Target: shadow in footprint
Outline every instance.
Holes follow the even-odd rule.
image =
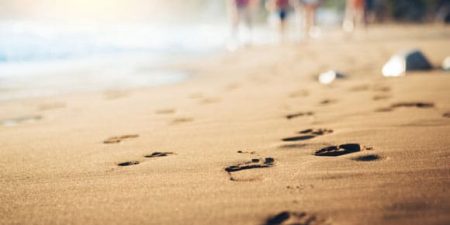
[[[107,139],[104,141],[102,142],[105,144],[114,144],[119,143],[127,139],[139,138],[138,137],[140,136],[136,134],[132,134],[130,135],[126,135],[111,137]]]
[[[286,142],[290,142],[307,140],[312,139],[316,137],[331,133],[334,131],[330,129],[305,129],[307,130],[300,131],[299,134],[303,134],[303,135],[285,138],[282,139],[282,141]]]
[[[295,212],[283,211],[267,219],[263,224],[264,225],[323,225],[328,224],[326,220],[316,217],[318,216],[307,214],[309,213],[301,212]]]
[[[352,159],[352,160],[357,161],[367,162],[381,160],[382,158],[381,156],[374,154],[369,154],[371,155],[366,155],[360,156],[353,158]]]
[[[289,114],[285,116],[286,118],[286,119],[290,120],[298,117],[311,116],[315,115],[314,114],[313,112],[301,112],[297,113]]]
[[[450,118],[450,112],[447,112],[443,114],[443,117]]]
[[[434,103],[430,102],[403,102],[399,103],[396,103],[391,105],[392,108],[408,107],[425,108],[430,108],[434,107]]]
[[[309,145],[305,144],[286,144],[284,145],[279,146],[280,149],[296,149],[303,148]]]
[[[128,161],[126,162],[118,163],[117,165],[121,167],[136,165],[140,163],[139,161]]]
[[[358,144],[351,143],[353,144],[345,144],[337,146],[329,146],[321,149],[315,152],[315,155],[318,156],[333,156],[331,157],[339,156],[352,153],[361,151],[362,147]]]
[[[149,158],[164,157],[175,154],[176,153],[170,152],[153,152],[153,153],[149,155],[145,155],[144,157]]]
[[[307,140],[317,137],[314,135],[304,135],[302,136],[298,136],[286,138],[284,138],[281,140],[285,142],[289,142],[300,141]]]

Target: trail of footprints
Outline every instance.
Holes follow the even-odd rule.
[[[153,152],[152,154],[146,155],[143,157],[148,158],[165,157],[171,155],[176,154],[172,152]],[[122,167],[137,165],[141,163],[141,161],[125,161],[127,162],[122,162],[117,164],[117,166]]]

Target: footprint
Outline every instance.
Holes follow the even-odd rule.
[[[450,112],[447,112],[443,114],[443,117],[450,118]]]
[[[227,85],[226,85],[224,89],[226,91],[232,91],[237,89],[240,88],[240,84],[238,83],[231,83]]]
[[[307,144],[287,144],[279,146],[280,149],[296,149],[303,148],[309,145]]]
[[[128,161],[126,162],[118,163],[117,165],[121,167],[136,165],[140,163],[139,161]]]
[[[102,143],[107,144],[114,144],[122,142],[122,141],[128,139],[137,138],[140,136],[136,134],[129,134],[131,135],[126,135],[111,137],[107,139]]]
[[[326,220],[316,217],[318,216],[313,215],[303,212],[296,212],[285,211],[278,213],[278,214],[267,219],[263,225],[324,225],[329,224]]]
[[[172,120],[172,124],[177,124],[191,122],[193,121],[193,118],[186,117],[183,117],[179,118],[174,118],[176,119]]]
[[[382,157],[376,154],[368,154],[370,155],[357,156],[359,157],[352,158],[352,160],[357,161],[367,162],[381,160],[382,158]]]
[[[203,98],[204,95],[202,93],[198,92],[196,93],[192,93],[188,96],[190,97],[188,98],[195,99]]]
[[[408,107],[425,108],[432,108],[434,107],[434,103],[430,102],[403,102],[399,103],[396,103],[391,105],[392,108]]]
[[[241,163],[227,167],[225,169],[226,172],[230,173],[239,171],[244,170],[259,168],[265,168],[272,167],[274,164],[274,159],[270,157],[263,159],[252,159],[252,160],[247,162]]]
[[[395,103],[388,107],[382,108],[377,109],[376,112],[388,112],[392,111],[397,108],[414,108],[412,107],[419,108],[432,108],[435,106],[434,103],[430,102],[402,102],[398,103]]]
[[[298,136],[290,137],[282,139],[282,141],[286,142],[290,142],[307,140],[312,139],[319,136],[332,133],[334,131],[330,129],[308,129],[301,131],[298,133],[303,135]]]
[[[153,153],[149,155],[145,155],[144,157],[148,158],[163,157],[167,157],[165,156],[176,154],[172,152],[153,152]]]
[[[298,90],[300,91],[296,91],[289,94],[289,98],[292,98],[305,97],[309,96],[309,92],[306,90]]]
[[[337,102],[337,100],[333,99],[325,99],[321,101],[320,104],[321,105],[327,105],[332,104]]]
[[[298,117],[309,116],[313,116],[314,114],[314,112],[313,112],[307,111],[309,112],[302,112],[291,114],[289,114],[285,116],[286,118],[286,119],[290,120]]]
[[[354,86],[349,89],[349,91],[356,92],[365,91],[369,90],[370,87],[367,85],[356,85],[358,86]]]
[[[389,95],[376,95],[371,98],[375,101],[385,100],[391,98],[391,96]]]
[[[252,155],[257,153],[254,151],[243,151],[239,150],[238,152],[237,150],[237,153],[242,154],[251,154]]]
[[[329,146],[321,149],[315,152],[315,155],[318,156],[332,156],[334,157],[361,151],[362,149],[360,145],[358,144],[353,143],[349,144],[344,144],[337,146]]]
[[[109,100],[113,100],[123,98],[128,97],[129,93],[129,92],[121,90],[108,90],[103,93],[105,99]]]
[[[155,111],[156,114],[173,114],[177,111],[174,109],[163,109]]]
[[[205,98],[201,99],[200,103],[203,104],[211,104],[220,102],[221,100],[220,98],[208,97],[210,98]]]
[[[390,92],[391,90],[391,88],[387,86],[376,86],[372,88],[374,89],[373,90],[377,92]]]
[[[39,115],[32,115],[28,116],[24,116],[15,118],[0,120],[0,126],[14,126],[18,125],[22,123],[35,122],[41,120],[43,117]]]
[[[38,106],[38,110],[43,111],[47,111],[56,109],[65,108],[66,106],[66,104],[61,102],[56,102],[52,103],[48,103],[42,104]]]
[[[231,181],[252,181],[256,180],[255,178],[245,179],[238,179],[232,176],[232,173],[239,172],[239,171],[255,169],[262,168],[268,168],[274,166],[274,162],[275,162],[274,158],[268,157],[267,158],[261,159],[255,158],[250,161],[245,162],[236,164],[236,165],[229,166],[224,169],[229,175]]]

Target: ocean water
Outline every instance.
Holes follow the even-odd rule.
[[[278,38],[273,21],[273,15],[267,18],[268,23],[261,21],[255,26],[251,34],[245,29],[241,29],[240,41],[230,40],[230,33],[223,7],[219,2],[211,2],[209,9],[195,9],[199,12],[208,11],[206,18],[192,22],[179,20],[175,23],[151,22],[108,22],[102,23],[93,21],[81,22],[64,22],[56,20],[4,19],[0,21],[0,101],[20,98],[49,96],[80,91],[92,91],[137,88],[170,84],[183,81],[191,75],[184,71],[169,69],[169,65],[186,58],[201,57],[223,51],[234,50],[241,45],[250,42],[254,45],[276,43]],[[332,10],[319,10],[318,19],[321,24],[332,24],[339,20],[339,16]],[[299,17],[291,14],[290,19],[290,36],[297,40],[301,35]],[[211,15],[214,11],[217,15]]]
[[[166,66],[186,57],[200,57],[223,49],[227,32],[227,27],[213,24],[206,24],[169,26],[144,24],[69,24],[29,21],[2,21],[0,25],[0,101],[19,98],[47,96],[78,91],[86,91],[135,88],[169,84],[182,81],[190,77],[187,72],[170,69]]]

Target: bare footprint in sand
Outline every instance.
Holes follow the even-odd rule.
[[[191,93],[189,96],[189,98],[194,99],[199,99],[204,97],[204,94],[199,92],[195,92],[197,93]]]
[[[385,108],[381,108],[376,110],[378,112],[387,112],[392,111],[397,108],[421,108],[425,109],[426,108],[432,108],[435,106],[434,103],[430,102],[401,102],[399,103],[395,103],[390,106]]]
[[[62,102],[54,102],[52,103],[45,103],[38,106],[38,110],[42,111],[46,111],[58,109],[65,108],[66,106],[66,104]]]
[[[15,118],[0,120],[0,126],[16,126],[20,124],[25,123],[35,122],[41,120],[42,120],[43,117],[39,115],[31,115],[29,116],[23,116]]]
[[[159,109],[161,110],[156,110],[155,113],[158,114],[173,114],[177,111],[174,109]]]
[[[175,154],[174,152],[153,152],[153,153],[149,155],[145,155],[144,157],[149,158],[164,157]]]
[[[379,92],[390,92],[391,90],[391,88],[387,86],[377,85],[378,86],[374,86],[373,89],[374,91]]]
[[[240,88],[241,85],[238,83],[231,83],[227,85],[226,85],[224,89],[226,91],[232,91],[237,89]]]
[[[371,98],[375,101],[386,100],[391,98],[391,96],[389,95],[376,95]]]
[[[309,92],[306,90],[298,90],[300,91],[296,91],[289,94],[289,98],[292,98],[305,97],[309,96]]]
[[[136,134],[129,134],[131,135],[126,135],[111,137],[103,141],[104,144],[116,144],[121,142],[127,139],[139,138],[138,137],[140,136]]]
[[[287,142],[302,141],[311,139],[327,134],[333,133],[333,130],[329,129],[307,129],[299,132],[299,134],[303,134],[302,135],[293,137],[283,138],[282,141]]]
[[[146,155],[143,157],[148,158],[152,158],[163,157],[175,154],[176,153],[170,152],[153,152],[153,153],[149,155]],[[127,162],[122,162],[117,164],[117,166],[122,167],[137,165],[141,163],[140,161],[125,161]]]
[[[268,168],[274,166],[274,162],[275,162],[274,158],[268,157],[267,158],[261,159],[255,158],[250,161],[244,162],[229,166],[224,169],[229,175],[231,181],[252,181],[256,179],[254,178],[243,178],[245,179],[239,178],[234,178],[233,174],[240,171],[247,170],[263,168]]]
[[[195,119],[187,117],[182,117],[180,118],[175,118],[174,121],[173,119],[171,123],[174,124],[179,124],[191,122]]]
[[[285,117],[289,120],[297,118],[297,117],[312,116],[314,115],[314,112],[306,111],[308,112],[300,112],[286,115]]]
[[[117,165],[121,167],[131,166],[133,165],[137,165],[141,162],[137,161],[128,161],[126,162],[118,163]]]
[[[122,90],[108,90],[103,93],[104,97],[104,99],[111,100],[113,100],[127,97],[129,96],[129,92]]]
[[[344,155],[361,151],[363,148],[359,145],[361,144],[352,143],[350,144],[344,144],[337,146],[329,146],[316,151],[315,154],[317,156],[330,156],[334,157]]]
[[[243,151],[239,150],[238,152],[237,150],[237,153],[242,154],[251,154],[252,155],[257,153],[254,151]]]
[[[320,102],[318,103],[321,105],[328,105],[333,104],[337,102],[337,100],[333,99],[325,99]]]
[[[325,225],[330,224],[324,219],[320,218],[315,215],[313,215],[303,212],[297,212],[283,211],[267,219],[263,224],[264,225]]]
[[[450,118],[450,112],[447,112],[443,114],[443,117],[448,118]]]
[[[210,97],[208,98],[204,98],[200,100],[200,104],[211,104],[220,102],[222,100],[219,98]]]
[[[358,92],[365,91],[369,90],[370,86],[368,85],[358,85],[351,87],[349,90],[349,91],[354,92]]]

